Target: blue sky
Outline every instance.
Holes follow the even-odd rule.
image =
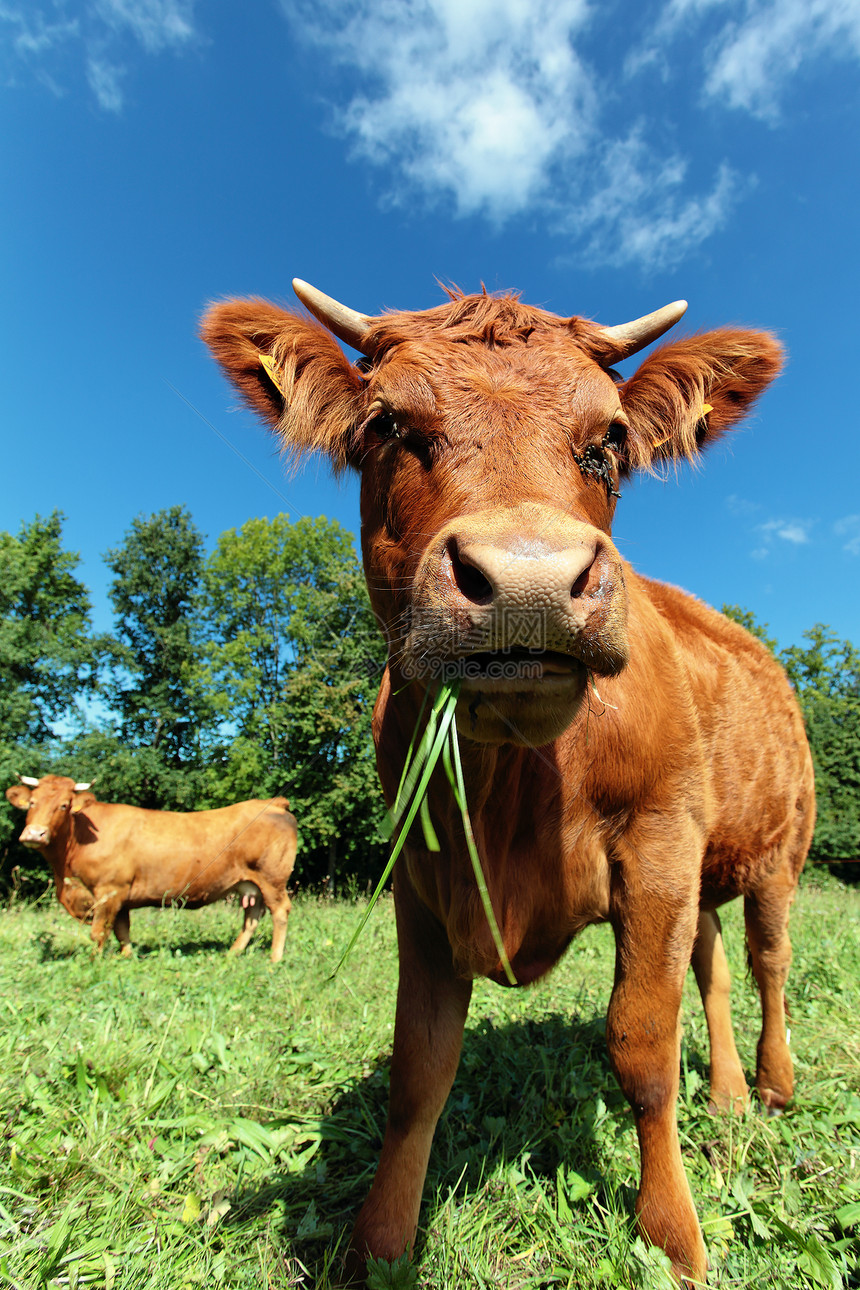
[[[851,373],[856,363],[860,0],[313,0],[212,0],[0,0],[0,243],[3,249],[0,381],[5,469],[0,483],[0,529],[59,507],[66,513],[65,543],[82,555],[81,575],[92,589],[97,626],[111,626],[102,552],[120,542],[133,517],[183,502],[209,539],[257,514],[326,515],[358,532],[358,481],[336,484],[321,461],[286,480],[273,443],[230,393],[195,335],[205,301],[239,293],[289,301],[291,277],[299,275],[365,313],[440,304],[439,278],[467,289],[517,287],[530,303],[615,324],[683,296],[691,304],[678,332],[736,322],[775,329],[790,351],[788,369],[743,429],[709,453],[698,470],[634,483],[619,503],[615,540],[639,571],[682,585],[712,603],[737,602],[755,611],[785,646],[818,620],[860,644],[860,449]]]

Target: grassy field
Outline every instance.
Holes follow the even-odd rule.
[[[396,973],[392,901],[383,899],[340,976],[329,976],[361,913],[358,904],[307,897],[296,900],[283,964],[267,962],[267,922],[246,956],[233,962],[223,956],[241,921],[237,910],[143,911],[132,917],[136,958],[92,960],[86,934],[51,900],[0,911],[0,1287],[195,1290],[199,1287],[329,1287],[349,1227],[371,1179],[384,1123]],[[526,992],[477,983],[458,1079],[436,1134],[414,1268],[375,1268],[372,1287],[668,1287],[663,1257],[637,1240],[630,1221],[638,1167],[633,1120],[609,1069],[602,1035],[614,960],[608,928],[584,933],[551,977]],[[860,1287],[860,893],[827,878],[806,882],[792,916],[795,959],[788,988],[798,1097],[783,1117],[708,1115],[706,1031],[691,978],[685,1003],[680,1118],[682,1150],[711,1256],[710,1284],[723,1287]],[[742,1061],[752,1070],[759,1022],[758,999],[745,970],[740,908],[723,918],[735,981],[735,1016]]]

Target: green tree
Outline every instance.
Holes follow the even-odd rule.
[[[185,507],[176,506],[133,521],[121,545],[106,552],[105,561],[115,576],[109,592],[115,613],[116,633],[112,649],[112,665],[106,693],[117,718],[113,731],[104,723],[77,741],[76,750],[82,760],[99,763],[99,788],[104,796],[152,808],[189,809],[206,804],[200,800],[200,749],[209,713],[196,681],[202,646],[201,589],[204,553],[203,538]]]
[[[62,548],[63,515],[57,511],[47,518],[37,515],[32,521],[23,523],[17,536],[0,531],[0,699],[0,787],[5,788],[20,774],[37,776],[52,770],[64,751],[62,737],[86,722],[82,702],[96,694],[98,664],[105,642],[91,634],[89,593],[75,574],[80,556]],[[20,814],[0,796],[0,882],[8,886],[14,869],[32,881],[42,882],[43,866],[39,856],[16,845],[22,822]]]
[[[782,660],[797,692],[803,711],[816,773],[817,824],[811,853],[814,858],[828,861],[860,859],[860,652],[848,641],[842,641],[828,626],[817,624],[803,634],[808,646],[792,646],[782,652]]]
[[[808,646],[792,646],[780,651],[766,624],[760,624],[752,612],[741,607],[723,605],[723,612],[762,640],[782,664],[797,695],[802,710],[815,770],[817,822],[809,857],[814,861],[839,862],[860,860],[860,652],[848,641],[841,640],[828,626],[817,624],[802,635]]]
[[[75,576],[79,555],[61,549],[63,515],[56,510],[49,518],[38,516],[22,525],[18,537],[0,531],[0,566],[4,570],[0,585],[0,732],[8,745],[38,744],[53,738],[59,723],[67,724],[78,716],[78,701],[95,690],[98,641],[91,636],[90,601],[86,587]]]
[[[209,700],[221,718],[220,743],[211,749],[207,788],[210,799],[228,801],[283,792],[290,800],[301,830],[301,873],[312,881],[336,870],[369,878],[377,873],[385,849],[377,829],[384,813],[373,760],[370,718],[385,654],[349,533],[333,521],[302,519],[292,525],[285,514],[271,519],[254,519],[222,535],[206,566],[208,634],[207,660],[201,674]]]
[[[194,684],[201,648],[200,593],[203,564],[203,539],[186,508],[176,507],[134,520],[121,546],[108,551],[104,559],[115,576],[109,592],[115,613],[117,643],[114,650],[114,674],[109,694],[120,718],[122,738],[133,746],[156,748],[165,765],[177,767],[196,760],[204,706]]]

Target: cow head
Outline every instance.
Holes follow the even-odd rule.
[[[19,840],[23,845],[35,849],[46,848],[67,829],[70,816],[85,809],[96,801],[95,795],[89,792],[90,783],[77,783],[66,777],[50,775],[37,780],[27,777],[19,777],[20,782],[6,790],[7,800],[14,806],[27,812],[27,819]]]
[[[462,684],[457,726],[472,740],[533,745],[549,742],[570,724],[582,700],[589,675],[614,675],[624,667],[629,653],[624,568],[610,534],[620,484],[633,470],[690,457],[739,421],[780,367],[780,347],[770,335],[729,329],[687,338],[654,351],[627,381],[611,368],[671,328],[686,308],[683,301],[621,327],[605,327],[522,305],[516,296],[459,295],[436,309],[371,318],[348,309],[298,281],[295,291],[326,328],[260,300],[231,301],[210,307],[201,334],[243,397],[279,434],[290,455],[321,450],[340,468],[361,471],[362,549],[372,604],[388,638],[392,687],[460,675]],[[331,333],[357,348],[364,357],[355,365],[346,358]]]

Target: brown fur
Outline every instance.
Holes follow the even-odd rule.
[[[764,1013],[756,1080],[764,1104],[780,1108],[793,1092],[781,993],[790,957],[786,919],[814,821],[812,770],[800,715],[784,675],[765,649],[734,624],[682,592],[639,577],[618,554],[610,534],[619,480],[658,461],[689,459],[739,421],[780,368],[781,349],[769,334],[728,329],[663,344],[622,384],[608,371],[614,347],[596,324],[523,306],[516,297],[452,294],[448,303],[420,314],[396,313],[372,320],[361,379],[316,327],[287,313],[254,331],[249,303],[216,305],[203,329],[225,371],[278,429],[291,452],[314,447],[362,471],[362,546],[372,605],[389,633],[390,658],[373,717],[379,770],[388,801],[394,796],[424,691],[447,667],[464,676],[457,714],[470,812],[494,909],[518,984],[547,972],[583,925],[608,920],[615,933],[618,960],[606,1031],[611,1061],[636,1118],[643,1166],[637,1210],[644,1233],[668,1252],[678,1277],[705,1277],[705,1251],[681,1160],[675,1116],[679,1060],[679,1008],[684,976],[692,959],[709,1022],[713,1103],[726,1108],[746,1099],[746,1085],[734,1045],[717,906],[741,895]],[[430,782],[430,810],[443,852],[428,853],[416,828],[395,875],[400,971],[388,1125],[377,1175],[354,1230],[348,1272],[358,1278],[367,1255],[395,1259],[413,1244],[432,1134],[455,1073],[473,976],[506,979],[475,888],[460,818],[443,774]],[[286,409],[251,388],[266,379],[247,352],[247,335],[288,336],[308,360],[290,371]],[[500,661],[540,659],[540,679],[494,680],[489,669]]]
[[[273,923],[272,962],[281,959],[291,903],[286,889],[296,858],[296,825],[285,798],[243,802],[222,809],[189,813],[147,810],[126,805],[100,803],[91,791],[75,792],[74,780],[54,775],[43,777],[34,788],[19,784],[5,790],[8,801],[28,814],[21,842],[40,851],[52,869],[58,899],[73,917],[92,923],[92,939],[98,953],[113,928],[124,954],[130,953],[130,909],[177,904],[195,909],[234,893],[243,897],[244,926],[231,950],[238,953],[246,947],[265,908],[271,911]]]

